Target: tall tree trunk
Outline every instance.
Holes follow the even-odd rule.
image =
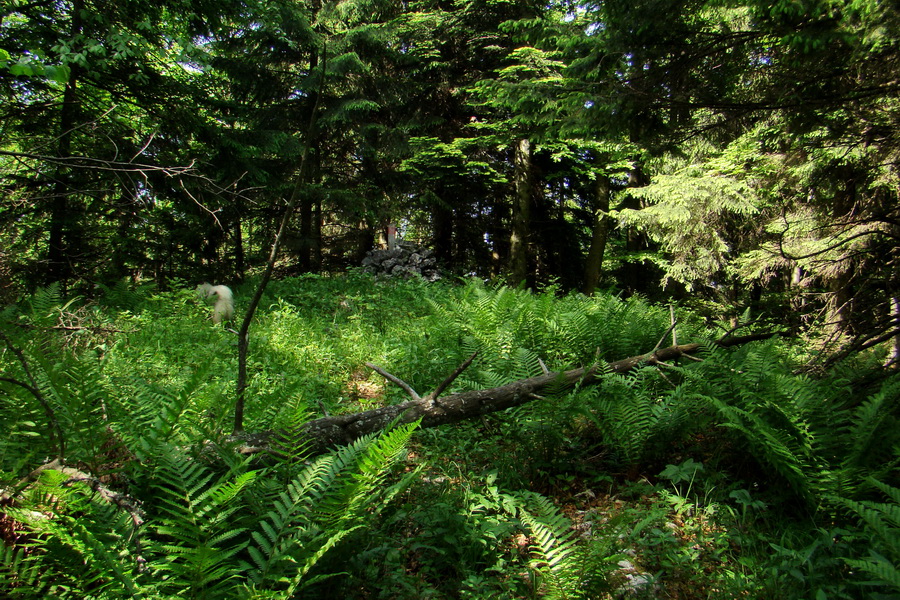
[[[308,190],[303,192],[299,202],[299,248],[298,265],[300,272],[305,273],[312,271],[313,237],[314,226],[313,221],[313,212],[315,200]],[[310,73],[316,69],[319,61],[317,52],[313,52],[310,58]],[[318,104],[318,92],[312,90],[310,99],[313,105]],[[314,181],[318,174],[317,166],[312,166],[311,171],[310,181]],[[314,161],[318,154],[315,147],[309,149],[313,154]],[[307,143],[313,143],[309,139]]]
[[[323,223],[322,201],[318,196],[314,206],[313,214],[312,251],[312,270],[317,273],[321,272],[323,267],[323,241],[322,237]]]
[[[235,273],[238,281],[243,281],[245,276],[245,253],[243,236],[241,215],[244,211],[238,210],[232,224],[233,230],[235,254]]]
[[[306,182],[306,174],[309,152],[316,136],[316,118],[325,81],[327,58],[327,49],[323,46],[322,52],[323,62],[322,73],[319,90],[314,94],[310,114],[305,143],[300,160],[295,183],[290,197],[286,205],[273,241],[263,274],[247,309],[238,334],[238,372],[236,384],[233,433],[237,434],[243,431],[243,421],[246,389],[249,384],[247,368],[249,349],[249,329],[262,296],[271,278],[282,243]]]
[[[446,267],[451,268],[455,265],[455,259],[453,251],[453,232],[454,228],[453,211],[447,205],[442,198],[436,198],[432,206],[432,216],[433,236],[435,255],[438,262]]]
[[[68,239],[71,228],[76,218],[71,212],[69,197],[71,189],[67,167],[58,167],[55,174],[55,182],[50,205],[50,219],[48,235],[48,256],[47,283],[56,282],[64,282],[72,276],[72,267],[68,253],[69,249]],[[79,115],[77,92],[78,78],[81,70],[79,65],[72,63],[70,77],[65,86],[60,114],[60,120],[57,153],[60,158],[71,157],[72,135]],[[81,34],[83,26],[82,15],[84,7],[83,0],[74,0],[71,11],[72,16],[70,38],[74,39]]]
[[[299,229],[298,266],[301,273],[311,272],[312,256],[313,207],[314,203],[312,197],[308,192],[304,192],[299,204]]]
[[[856,263],[851,250],[846,249],[843,256],[837,257],[836,274],[828,282],[829,293],[827,322],[835,336],[852,335],[854,331],[855,320],[854,309],[855,294],[854,285]],[[846,169],[843,189],[835,194],[832,211],[832,223],[851,223],[856,219],[852,213],[857,195],[857,188],[855,180],[856,173],[850,169]]]
[[[515,152],[515,198],[513,203],[512,222],[510,241],[510,285],[517,286],[526,282],[528,274],[528,242],[530,235],[530,217],[532,198],[532,168],[531,145],[529,139],[523,138],[517,141]]]
[[[896,295],[892,295],[889,300],[889,315],[890,319],[888,327],[896,332],[892,339],[889,353],[885,361],[885,366],[889,366],[896,369],[900,367],[900,298]]]
[[[610,227],[610,219],[608,215],[610,207],[610,178],[605,175],[598,175],[596,191],[592,208],[593,215],[591,243],[586,260],[582,292],[589,296],[595,292],[602,273],[602,268]]]

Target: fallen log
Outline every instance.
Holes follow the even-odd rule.
[[[624,373],[644,364],[656,365],[694,354],[701,348],[701,344],[694,343],[670,346],[614,362],[560,372],[552,372],[493,388],[452,394],[442,398],[433,393],[422,398],[407,386],[403,388],[414,398],[409,401],[352,414],[329,416],[309,421],[293,432],[273,431],[241,434],[230,439],[238,443],[240,452],[249,454],[269,451],[273,441],[280,440],[280,445],[286,442],[312,455],[320,454],[339,446],[349,444],[363,436],[382,430],[393,422],[404,423],[420,421],[420,427],[433,427],[456,422],[522,405],[540,397],[540,393],[548,388],[559,391],[578,385],[597,383],[605,373]],[[739,342],[739,338],[729,338],[715,344],[728,347]],[[452,377],[457,376],[465,366],[461,366]],[[391,379],[388,373],[378,370],[383,375]],[[446,387],[447,381],[439,387]]]
[[[406,383],[372,364],[367,365],[398,385],[410,395],[412,400],[402,403],[351,414],[324,417],[309,421],[293,432],[282,431],[246,432],[229,437],[229,441],[237,443],[239,452],[246,454],[272,452],[272,442],[277,440],[282,448],[286,445],[300,449],[310,456],[321,454],[340,446],[349,444],[366,435],[380,431],[392,424],[420,421],[420,427],[427,428],[453,423],[525,404],[541,397],[540,393],[550,389],[557,392],[579,385],[598,383],[606,373],[624,373],[642,365],[664,365],[669,361],[683,357],[700,360],[692,356],[704,346],[697,343],[674,345],[660,349],[661,340],[656,349],[647,353],[607,363],[560,372],[546,372],[540,375],[490,389],[464,392],[442,397],[438,395],[474,360],[474,354],[430,394],[422,398]],[[734,336],[729,331],[724,337],[707,345],[725,348],[785,335],[781,332]],[[663,339],[671,332],[671,327]]]

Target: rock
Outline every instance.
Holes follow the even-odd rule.
[[[376,249],[369,251],[361,263],[364,271],[377,275],[406,278],[419,276],[431,282],[439,280],[441,277],[437,267],[437,262],[431,249],[419,247],[412,243],[400,241],[394,250]]]

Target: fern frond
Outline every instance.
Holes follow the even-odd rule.
[[[115,397],[115,412],[122,417],[116,419],[116,430],[139,460],[152,465],[155,458],[166,454],[174,443],[188,444],[196,438],[192,433],[196,430],[199,417],[195,406],[195,394],[207,378],[207,369],[198,369],[185,383],[175,390],[150,385],[136,378],[131,381],[131,394],[120,394]]]
[[[86,594],[99,598],[129,597],[138,599],[150,596],[150,587],[141,582],[139,544],[141,532],[134,524],[131,516],[115,506],[96,497],[90,489],[79,484],[67,485],[67,475],[48,469],[41,473],[39,482],[26,491],[28,508],[9,508],[7,513],[27,526],[33,534],[27,544],[37,550],[26,559],[34,562],[40,571],[39,580],[34,582],[37,589],[48,586],[79,591],[81,598]],[[36,511],[37,506],[43,508],[44,512]]]
[[[257,475],[256,471],[230,472],[218,477],[206,467],[185,457],[170,452],[157,457],[160,464],[155,474],[159,516],[155,531],[162,539],[158,547],[163,551],[161,557],[151,565],[154,570],[169,573],[166,584],[173,592],[183,587],[210,598],[223,596],[236,585],[236,579],[241,571],[235,558],[247,544],[245,537],[246,528],[235,525],[230,518],[245,506],[238,497],[253,481]]]
[[[532,541],[531,550],[533,556],[532,567],[544,574],[549,588],[547,598],[576,598],[581,597],[579,586],[583,561],[582,553],[570,522],[549,499],[539,494],[523,494],[525,502],[516,506],[515,515],[531,534]]]
[[[10,598],[42,598],[47,596],[48,581],[54,580],[54,572],[48,572],[48,566],[36,556],[27,556],[24,548],[9,546],[4,540],[0,540],[0,586]]]
[[[898,386],[888,384],[876,394],[871,396],[855,409],[849,419],[850,423],[849,429],[840,437],[843,447],[839,449],[844,458],[841,462],[841,468],[856,473],[868,469],[869,474],[877,475],[878,471],[885,472],[895,466],[890,452],[900,440],[900,434],[897,430],[897,419],[895,415],[898,404]]]
[[[866,583],[869,585],[883,585],[892,588],[893,592],[900,593],[900,570],[895,563],[889,560],[883,556],[873,551],[870,559],[846,559],[845,562],[849,565],[867,574],[874,579]]]
[[[259,522],[256,530],[251,532],[252,544],[247,548],[253,567],[248,573],[253,583],[253,593],[286,585],[290,593],[310,583],[305,578],[309,571],[328,551],[358,527],[364,510],[376,510],[399,490],[395,486],[383,494],[374,494],[381,486],[391,464],[401,455],[418,424],[412,423],[399,426],[377,435],[367,436],[330,454],[317,458],[271,500],[271,508]]]
[[[729,405],[716,398],[706,397],[707,401],[712,405],[725,420],[722,426],[738,431],[757,453],[757,459],[770,466],[788,482],[796,494],[807,500],[810,496],[810,482],[808,471],[810,460],[810,448],[800,443],[790,433],[772,426],[757,414],[748,410]]]
[[[873,578],[866,585],[887,587],[895,594],[900,594],[900,570],[897,565],[900,564],[900,488],[893,487],[870,477],[867,482],[879,489],[889,498],[890,502],[856,501],[848,499],[837,500],[852,510],[862,519],[870,535],[869,556],[863,559],[845,558],[846,563]]]

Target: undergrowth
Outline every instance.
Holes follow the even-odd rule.
[[[207,321],[208,310],[190,289],[165,292],[119,285],[93,303],[46,289],[0,312],[0,585],[6,598],[187,598],[888,598],[900,594],[900,507],[898,403],[900,380],[873,369],[878,357],[860,356],[816,377],[794,373],[791,346],[775,339],[723,350],[709,344],[698,358],[603,375],[600,383],[553,390],[515,409],[428,431],[405,425],[315,458],[284,440],[267,459],[240,456],[227,437],[237,360],[236,335]],[[311,418],[359,411],[409,399],[364,364],[374,363],[425,395],[474,352],[478,357],[444,394],[501,385],[540,374],[639,355],[671,342],[671,310],[636,299],[536,293],[463,281],[456,285],[377,281],[355,272],[344,277],[311,276],[271,283],[252,328],[246,428],[292,430]],[[702,343],[711,334],[678,308],[678,340]],[[247,296],[237,289],[238,318]]]

